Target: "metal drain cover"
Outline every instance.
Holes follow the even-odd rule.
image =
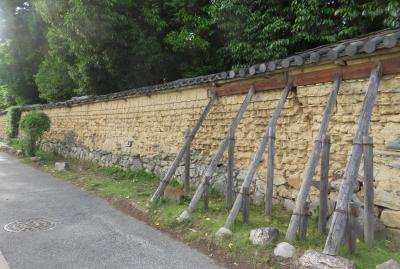
[[[55,227],[55,223],[50,221],[43,218],[33,218],[24,220],[16,221],[15,221],[5,225],[4,229],[9,232],[29,232],[44,231],[49,230]]]

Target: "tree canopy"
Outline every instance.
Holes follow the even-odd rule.
[[[280,57],[315,46],[355,36],[384,28],[400,26],[400,3],[396,0],[328,0],[295,0],[291,1],[263,0],[112,0],[3,0],[0,6],[0,108],[15,104],[62,101],[78,95],[104,94],[172,80],[182,77],[202,75]]]

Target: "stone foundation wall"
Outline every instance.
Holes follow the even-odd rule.
[[[143,168],[161,175],[165,172],[181,146],[185,129],[193,126],[208,101],[207,89],[202,86],[154,93],[147,96],[138,96],[100,102],[85,103],[68,107],[64,106],[43,109],[51,119],[51,130],[44,136],[43,149],[55,150],[64,155],[94,161],[104,165],[119,165],[123,167]],[[290,93],[276,128],[276,162],[274,196],[288,207],[293,206],[301,181],[322,117],[332,83],[298,87]],[[370,131],[374,138],[375,192],[375,200],[377,211],[392,233],[400,236],[400,224],[393,221],[400,212],[400,151],[395,149],[400,140],[400,74],[383,77],[373,114]],[[334,112],[329,127],[331,137],[330,172],[331,187],[330,196],[331,210],[337,194],[337,188],[347,160],[368,82],[368,79],[342,82]],[[237,170],[235,174],[237,185],[242,181],[282,91],[281,89],[256,92],[236,132],[235,161]],[[194,181],[200,179],[246,95],[241,95],[219,97],[195,138],[192,147],[192,176]],[[253,200],[258,203],[263,202],[265,190],[266,166],[265,155],[256,175],[252,191]],[[215,178],[217,188],[223,191],[226,177],[226,153]],[[317,189],[312,187],[311,194],[312,209],[317,207]],[[356,195],[362,200],[362,171],[356,189]],[[0,118],[0,136],[4,131],[2,114]],[[183,173],[183,165],[177,171],[178,179]],[[315,180],[319,181],[319,171],[315,175]]]
[[[102,166],[117,166],[126,169],[143,169],[147,171],[153,172],[162,177],[165,173],[173,161],[174,155],[155,155],[150,158],[145,156],[120,154],[115,154],[108,152],[75,145],[47,142],[42,142],[41,147],[42,149],[49,152],[54,152],[62,156],[80,159],[93,162]],[[195,179],[200,179],[211,161],[211,157],[203,160],[197,151],[191,151],[191,164],[190,175]],[[218,166],[214,175],[214,187],[220,191],[224,192],[226,177],[226,166],[222,164]],[[181,162],[175,174],[177,180],[182,183],[184,172],[184,163]],[[238,189],[241,182],[235,180],[235,185]],[[235,179],[238,178],[239,170],[236,169],[235,174]],[[199,182],[198,180],[191,182],[196,186]]]

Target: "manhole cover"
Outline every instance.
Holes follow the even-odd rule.
[[[55,223],[50,221],[43,218],[33,218],[24,220],[16,221],[15,221],[5,225],[4,229],[9,232],[26,232],[45,231],[51,229],[55,227]]]

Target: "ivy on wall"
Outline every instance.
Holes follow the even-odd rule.
[[[8,138],[16,138],[18,135],[19,126],[19,122],[21,117],[21,111],[19,107],[13,106],[14,107],[10,107],[7,111],[6,131],[6,133]]]

